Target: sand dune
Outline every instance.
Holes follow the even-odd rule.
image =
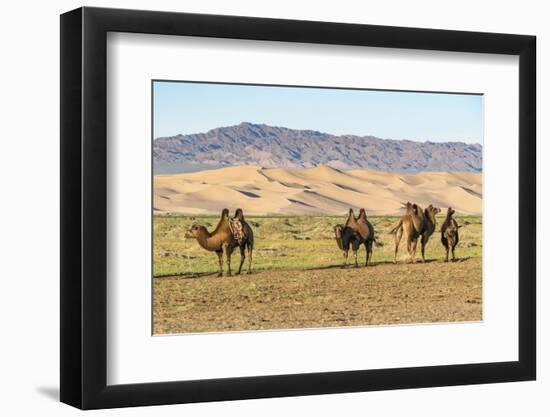
[[[154,208],[156,212],[175,212],[193,214],[218,214],[224,206],[233,210],[238,207],[251,214],[344,214],[349,207],[364,207],[371,215],[385,215],[398,214],[403,211],[403,202],[412,201],[424,206],[433,204],[443,208],[451,206],[462,214],[479,214],[482,210],[482,174],[455,172],[427,172],[411,175],[396,173],[356,169],[343,171],[326,166],[304,169],[267,169],[255,166],[238,166],[227,168],[182,174],[160,175],[154,176]]]

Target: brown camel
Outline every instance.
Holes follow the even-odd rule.
[[[441,212],[441,209],[430,204],[424,211],[425,223],[424,229],[421,234],[421,249],[422,259],[425,263],[425,248],[431,235],[435,232],[436,224],[436,215]]]
[[[406,213],[401,218],[398,223],[389,233],[395,234],[395,245],[394,262],[396,264],[399,245],[404,234],[407,244],[407,249],[411,259],[411,262],[414,262],[414,256],[416,252],[417,240],[421,233],[424,227],[424,214],[422,210],[418,205],[407,202],[406,205]]]
[[[389,232],[395,234],[395,245],[394,262],[396,262],[400,242],[404,234],[407,245],[407,249],[412,263],[415,263],[415,258],[418,238],[421,237],[421,250],[423,263],[425,260],[425,247],[431,235],[434,233],[436,224],[436,215],[442,210],[430,204],[424,211],[421,207],[414,203],[406,202],[406,212],[401,218],[399,223]]]
[[[455,248],[459,241],[459,234],[458,230],[460,227],[452,216],[456,212],[450,206],[447,211],[446,217],[442,225],[441,230],[441,241],[446,251],[446,255],[445,262],[448,262],[449,258],[449,249],[452,253],[452,260],[455,261]]]
[[[365,243],[367,254],[366,267],[371,261],[373,249],[373,245],[376,240],[375,238],[375,234],[373,225],[368,221],[365,209],[361,207],[359,215],[356,219],[357,222],[365,225],[368,227],[369,233]]]
[[[347,263],[347,259],[349,247],[351,245],[353,251],[356,267],[358,266],[357,257],[357,252],[360,246],[364,244],[367,252],[365,265],[367,266],[372,252],[372,243],[371,239],[374,239],[374,235],[369,226],[370,222],[366,221],[366,214],[364,214],[364,220],[355,217],[353,209],[350,208],[347,220],[344,226],[339,225],[335,227],[335,233],[337,242],[339,246],[344,252],[344,267]]]
[[[224,251],[226,256],[227,270],[227,275],[231,277],[231,256],[234,249],[241,246],[240,241],[235,238],[230,224],[229,209],[223,209],[220,220],[214,231],[210,233],[203,225],[193,225],[189,231],[185,235],[186,238],[192,238],[196,239],[200,246],[207,250],[217,254],[219,263],[219,271],[218,276],[223,276],[223,257]],[[247,239],[243,238],[241,241],[246,246]],[[241,258],[241,266],[245,260]],[[240,256],[243,256],[242,251]],[[251,255],[251,248],[249,252]]]

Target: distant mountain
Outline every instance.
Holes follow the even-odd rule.
[[[338,136],[311,130],[299,130],[244,122],[235,126],[215,128],[205,133],[156,138],[153,145],[154,167],[155,173],[195,171],[205,169],[241,165],[253,165],[269,168],[307,168],[322,165],[344,170],[358,168],[374,170],[411,173],[427,171],[443,171],[482,172],[482,146],[478,144],[468,144],[461,142],[447,142],[441,143],[386,139],[369,136],[344,135]]]

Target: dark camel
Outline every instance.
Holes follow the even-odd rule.
[[[455,261],[455,248],[459,241],[459,234],[458,230],[460,227],[452,216],[456,212],[450,206],[447,211],[446,217],[442,225],[441,230],[441,241],[446,251],[446,255],[445,262],[448,262],[449,258],[449,249],[452,253],[452,260]]]
[[[211,233],[203,225],[193,225],[189,231],[185,235],[186,238],[192,238],[196,239],[200,246],[207,250],[217,254],[219,263],[219,271],[218,276],[223,276],[223,254],[226,253],[227,273],[228,277],[232,275],[231,268],[231,257],[233,250],[237,247],[244,246],[241,250],[241,267],[244,260],[244,247],[248,243],[250,259],[249,262],[249,273],[252,255],[253,237],[250,233],[250,238],[245,237],[240,240],[235,239],[230,225],[229,210],[223,208],[220,220],[215,230]],[[248,228],[251,233],[250,225],[243,225],[243,230]]]
[[[344,253],[344,268],[347,264],[348,252],[351,245],[354,256],[355,266],[358,267],[357,252],[361,245],[364,244],[367,252],[365,265],[368,266],[372,253],[372,243],[374,239],[374,231],[371,224],[366,219],[366,214],[363,209],[363,216],[355,217],[353,210],[351,207],[345,225],[337,225],[334,230],[338,246]]]
[[[340,224],[334,227],[335,237],[339,248],[343,251],[344,259],[344,263],[341,268],[345,268],[347,265],[348,256],[350,247],[351,246],[354,256],[355,262],[355,266],[358,267],[357,256],[357,252],[362,242],[360,236],[350,228]]]
[[[237,274],[238,276],[241,272],[241,270],[246,257],[245,252],[245,248],[248,253],[248,269],[247,274],[251,274],[252,255],[253,255],[254,238],[253,231],[249,224],[245,220],[243,210],[239,208],[236,211],[233,218],[233,221],[238,220],[242,226],[244,236],[240,239],[238,239],[238,244],[240,251],[241,256],[239,268]]]
[[[371,262],[373,247],[374,242],[376,241],[375,236],[374,228],[367,218],[366,212],[364,208],[361,208],[358,217],[356,218],[356,222],[364,224],[368,227],[369,233],[365,241],[367,253],[366,267]]]
[[[416,251],[418,239],[421,236],[421,251],[423,263],[425,261],[425,248],[431,235],[434,233],[436,225],[436,216],[441,210],[431,204],[424,210],[416,204],[408,202],[406,204],[406,212],[401,218],[399,223],[389,232],[395,234],[395,247],[394,262],[396,262],[400,241],[404,235],[407,243],[407,249],[412,263],[415,262]]]

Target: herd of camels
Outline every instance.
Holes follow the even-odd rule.
[[[240,274],[248,253],[248,274],[251,273],[254,242],[254,235],[252,227],[245,221],[243,210],[238,208],[231,219],[228,209],[223,209],[219,223],[213,232],[209,232],[204,225],[194,225],[186,232],[185,237],[196,239],[200,246],[209,252],[215,252],[218,257],[219,265],[218,277],[223,275],[223,256],[225,252],[228,276],[232,276],[231,265],[231,255],[237,247],[240,251],[240,262],[237,274]],[[430,204],[425,210],[415,203],[406,202],[406,211],[389,233],[395,235],[395,249],[394,262],[396,262],[400,242],[404,236],[411,262],[415,262],[418,239],[420,239],[422,261],[425,262],[425,247],[436,228],[436,216],[442,210]],[[358,266],[357,253],[360,247],[364,245],[366,249],[366,267],[371,262],[373,245],[376,241],[374,228],[367,218],[366,212],[362,207],[357,218],[350,207],[346,223],[334,226],[335,237],[338,247],[344,252],[344,268],[347,264],[349,250],[352,250],[356,267]],[[441,242],[446,251],[445,263],[449,261],[449,251],[455,261],[455,249],[459,241],[459,226],[453,216],[455,210],[449,207],[444,221],[441,228]]]

